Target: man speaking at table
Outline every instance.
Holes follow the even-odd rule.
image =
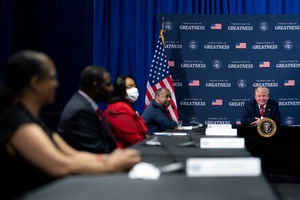
[[[273,100],[269,99],[269,89],[265,87],[257,87],[255,90],[254,99],[246,102],[245,103],[242,113],[241,122],[242,125],[257,125],[261,119],[265,117],[270,118],[279,126],[281,123],[281,116],[280,112],[278,108],[278,102]]]
[[[178,129],[178,127],[177,122],[173,121],[169,116],[166,109],[170,104],[171,98],[171,94],[168,88],[160,88],[156,91],[155,95],[155,99],[151,101],[151,102],[147,107],[141,116],[145,121],[148,128],[148,134],[151,136],[155,132],[160,132],[164,131],[168,129]]]

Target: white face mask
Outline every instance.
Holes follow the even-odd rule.
[[[135,87],[133,87],[129,89],[126,89],[126,92],[128,96],[125,98],[132,103],[136,101],[138,99],[139,95],[138,89]]]

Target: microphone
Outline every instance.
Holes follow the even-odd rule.
[[[184,107],[188,110],[188,111],[194,115],[194,111],[193,113],[186,105],[181,106]]]
[[[189,133],[187,133],[187,137],[189,138],[189,141],[187,142],[180,143],[176,146],[183,147],[189,147],[194,146],[195,147],[199,147],[199,144],[195,142]]]
[[[179,114],[183,116],[183,117],[189,121],[189,118],[184,115],[184,114],[179,111],[179,109],[178,109],[174,106],[171,105],[172,109],[176,109]]]
[[[179,109],[177,109],[173,106],[171,107],[174,109],[176,109],[179,114],[186,119],[187,119],[188,122],[191,122],[189,121],[190,119],[188,117],[181,112],[180,113]],[[204,125],[202,123],[197,123],[199,124],[196,126],[201,127]],[[194,114],[188,107],[187,109],[194,115]],[[186,107],[185,105],[184,107]]]
[[[192,111],[190,111],[192,110],[187,107],[189,106],[183,105],[183,107],[189,111],[192,115],[194,115],[196,114]],[[198,127],[203,127],[203,124],[199,122],[198,125]]]
[[[196,127],[192,125],[192,131],[194,128],[198,128],[197,129],[198,134],[204,135],[205,133],[206,126],[202,126],[204,125],[202,123],[198,123]],[[189,138],[191,142],[190,143],[192,144],[184,144],[182,145],[193,146],[198,146],[198,144],[194,142],[196,144],[193,144],[192,140],[193,142],[193,140],[189,134],[186,135],[189,137]],[[189,118],[187,117],[181,112],[177,109],[178,113],[183,116],[183,117],[189,121]],[[191,112],[192,112],[189,108],[188,110]]]
[[[195,142],[189,133],[187,133],[187,137],[189,138],[189,141],[187,142],[180,143],[176,146],[185,147],[193,146],[198,147],[199,145],[199,144]],[[180,114],[189,121],[189,118],[187,117],[183,114],[177,109],[178,113]],[[202,127],[202,124],[200,123],[199,122],[198,127]],[[173,105],[172,107],[174,110],[174,108],[176,109]]]
[[[156,136],[151,139],[145,142],[147,143],[145,144],[152,145],[151,143],[155,143],[155,145],[160,146],[161,148],[171,160],[173,162],[170,164],[166,165],[159,168],[161,172],[161,173],[172,172],[179,171],[184,169],[184,165],[183,163],[178,161],[176,157],[168,147],[169,146],[165,145],[160,141],[159,141],[157,136]],[[152,142],[150,143],[148,142],[148,141]]]

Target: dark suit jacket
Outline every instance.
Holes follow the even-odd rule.
[[[78,150],[88,151],[95,153],[110,153],[116,148],[116,144],[112,136],[109,135],[105,130],[96,113],[88,101],[81,95],[77,91],[69,101],[65,107],[62,113],[59,124],[58,132],[61,136],[69,145]],[[107,125],[109,123],[106,121]]]
[[[255,121],[255,117],[261,118],[260,117],[260,113],[258,105],[255,99],[245,102],[245,104],[242,112],[241,123],[243,125],[250,125],[251,122]],[[281,116],[280,112],[278,108],[278,102],[270,99],[267,102],[267,104],[265,110],[265,117],[272,118],[277,125],[278,127],[281,123]]]
[[[177,125],[177,123],[170,118],[165,108],[153,100],[152,100],[145,110],[141,116],[145,121],[148,128],[148,133],[149,135],[153,135],[154,132],[161,132],[166,130],[167,129],[174,129]]]

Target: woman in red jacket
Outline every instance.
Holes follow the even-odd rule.
[[[141,141],[148,137],[147,133],[148,129],[145,124],[144,120],[135,112],[131,106],[137,99],[139,95],[139,91],[133,78],[125,75],[121,75],[116,78],[114,85],[114,90],[109,104],[104,113],[109,122],[117,144],[118,148],[125,148]]]

